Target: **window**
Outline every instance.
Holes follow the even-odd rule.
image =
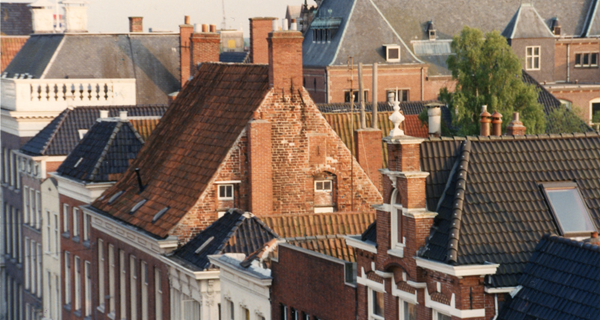
[[[403,255],[400,251],[404,249],[404,241],[402,233],[402,208],[400,199],[398,191],[394,188],[391,199],[390,203],[391,207],[390,213],[391,235],[391,242],[392,250],[397,250],[398,254]]]
[[[369,289],[370,294],[369,301],[369,319],[384,319],[384,293],[380,292]]]
[[[162,299],[163,292],[162,287],[162,282],[161,273],[160,269],[159,269],[155,267],[154,272],[155,270],[155,319],[158,320],[163,320]]]
[[[317,213],[334,212],[335,203],[334,194],[334,182],[335,176],[331,176],[325,174],[315,177],[314,184],[314,212]]]
[[[218,198],[220,200],[233,200],[234,198],[234,191],[233,193],[234,188],[233,184],[225,184],[223,185],[219,185],[219,189]]]
[[[25,240],[25,248],[24,255],[25,253],[24,272],[24,285],[26,290],[30,290],[30,278],[31,274],[30,265],[30,241],[28,237],[26,237]]]
[[[301,320],[297,317],[299,317],[299,313],[298,312],[295,308],[291,308],[291,319],[294,320]]]
[[[227,319],[231,320],[235,320],[235,312],[234,312],[235,307],[233,302],[229,300],[226,301],[227,307],[227,313],[228,317]]]
[[[91,272],[91,264],[88,260],[85,263],[85,271],[84,269],[85,277],[85,309],[84,316],[88,317],[91,316],[92,310],[92,293]]]
[[[526,48],[526,70],[539,70],[540,68],[540,47],[538,46],[529,46],[527,47]]]
[[[52,290],[53,284],[52,286],[53,281],[51,272],[49,271],[47,272],[48,290],[48,305],[45,307],[49,309],[49,314],[52,316],[54,313],[54,306],[52,302],[53,298]]]
[[[70,254],[67,250],[64,255],[65,259],[65,277],[64,281],[65,285],[65,304],[68,305],[71,303],[71,269],[70,258]]]
[[[599,53],[576,53],[575,56],[575,67],[586,68],[594,67],[598,67]]]
[[[316,180],[315,183],[315,191],[318,192],[331,192],[332,190],[332,181],[330,180]]]
[[[590,232],[596,231],[596,227],[592,221],[586,205],[581,196],[575,183],[543,183],[542,187],[545,193],[549,206],[555,217],[558,225],[563,235],[569,235],[573,236],[580,235],[589,235]]]
[[[55,278],[55,293],[56,301],[55,299],[56,310],[55,319],[59,319],[58,318],[59,311],[61,307],[60,298],[60,283],[59,276],[57,275],[53,278]]]
[[[388,45],[384,45],[386,56],[386,61],[389,62],[399,62],[400,60],[400,47],[399,45],[391,44],[386,44]]]
[[[46,214],[46,234],[47,252],[48,254],[52,251],[51,244],[52,246],[51,237],[51,215],[49,211],[47,211]]]
[[[79,217],[79,209],[74,207],[73,209],[72,207],[72,213],[73,221],[72,219],[73,225],[72,227],[73,231],[73,237],[78,237],[79,235],[79,223],[78,225]]]
[[[37,292],[37,296],[40,297],[42,296],[42,269],[43,271],[42,262],[43,262],[42,255],[42,246],[41,244],[37,244],[37,255],[38,253],[37,266],[38,270],[37,275],[37,288],[38,288]]]
[[[17,231],[18,251],[18,263],[21,264],[23,255],[22,253],[23,249],[22,234],[22,216],[19,210],[14,210],[16,211],[17,219],[17,226],[16,224]]]
[[[26,186],[24,186],[23,191],[23,195],[24,215],[24,221],[27,225],[29,222],[29,202],[28,198],[29,194],[29,188]]]
[[[83,217],[84,219],[83,224],[84,222],[83,229],[83,241],[88,241],[90,240],[91,228],[91,217],[89,214],[85,213],[84,213]]]
[[[30,189],[29,201],[30,203],[29,207],[30,221],[30,226],[35,227],[37,222],[36,223],[35,212],[35,191],[34,189]]]
[[[36,251],[37,245],[36,247],[35,241],[31,240],[31,262],[30,260],[31,268],[31,293],[34,294],[36,293],[37,285],[36,281],[37,277],[37,256]]]
[[[433,311],[433,319],[436,320],[450,320],[452,319],[451,316],[446,315],[438,312],[434,310]]]
[[[103,247],[103,240],[98,238],[98,296],[98,304],[100,309],[104,310],[105,300],[105,263]]]
[[[130,297],[131,305],[130,303],[131,309],[131,319],[137,319],[137,272],[136,268],[137,264],[135,256],[130,256]]]
[[[119,260],[121,273],[120,276],[120,288],[119,286],[120,292],[120,314],[122,319],[125,319],[126,309],[127,305],[126,288],[126,273],[127,269],[126,268],[125,253],[123,250],[119,250]]]
[[[288,320],[288,317],[287,306],[286,306],[282,304],[280,306],[281,315],[280,319],[283,320]]]
[[[68,233],[69,231],[68,221],[69,213],[68,215],[69,209],[69,205],[67,204],[63,204],[63,233]]]
[[[58,256],[60,252],[59,235],[59,221],[58,214],[56,213],[54,213],[54,250],[53,255]]]
[[[351,102],[351,95],[353,98],[353,102],[358,103],[359,101],[359,95],[358,91],[354,90],[347,90],[345,91],[344,92],[344,102],[348,103]],[[369,91],[365,90],[363,91],[363,95],[365,103],[368,101],[368,92]],[[358,105],[355,111],[358,111]]]
[[[417,318],[416,306],[415,305],[402,300],[399,300],[399,305],[400,309],[399,312],[400,316],[400,320],[416,320]]]
[[[592,121],[593,122],[597,123],[600,122],[600,98],[599,98],[591,100],[590,102],[590,106],[591,112],[590,117]]]
[[[388,90],[386,90],[386,95],[388,103],[391,103],[396,100],[396,96],[398,96],[398,101],[401,102],[405,102],[409,101],[409,90],[407,89],[398,89],[400,90],[392,89]]]
[[[75,277],[74,281],[75,287],[75,291],[74,310],[81,310],[81,299],[82,295],[81,284],[81,262],[79,257],[75,255],[74,261]]]
[[[41,191],[36,191],[36,207],[37,217],[36,224],[36,228],[39,229],[41,228],[42,218],[41,198],[40,192]]]
[[[242,307],[241,309],[242,313],[243,320],[249,320],[251,319],[250,315],[250,311],[246,308]]]
[[[116,270],[115,262],[114,247],[112,244],[109,244],[108,249],[109,276],[109,314],[115,315],[116,304],[115,300],[116,292],[115,274]]]
[[[142,320],[148,320],[148,266],[146,262],[142,261],[141,265],[142,287],[141,299],[142,307]]]

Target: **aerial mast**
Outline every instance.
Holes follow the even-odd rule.
[[[222,0],[222,7],[223,15],[223,19],[221,27],[222,30],[228,29],[226,27],[226,21],[225,4],[225,0]]]

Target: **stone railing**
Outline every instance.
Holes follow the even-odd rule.
[[[136,86],[135,79],[1,79],[1,104],[3,109],[14,111],[63,111],[66,107],[87,106],[136,105]]]

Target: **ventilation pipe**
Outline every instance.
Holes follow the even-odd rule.
[[[427,108],[429,129],[429,137],[441,137],[441,107],[444,105],[440,103],[431,103],[426,105]]]

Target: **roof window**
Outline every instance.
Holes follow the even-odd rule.
[[[152,222],[153,223],[154,223],[164,215],[169,209],[169,207],[166,207],[162,209],[153,217]]]
[[[124,193],[124,191],[120,191],[116,193],[112,196],[111,197],[108,202],[108,204],[112,204],[116,199]]]
[[[573,236],[587,236],[592,232],[596,231],[596,227],[593,223],[587,207],[577,187],[577,183],[568,182],[564,183],[543,183],[541,186],[543,190],[550,209],[554,215],[562,235]]]
[[[195,254],[199,254],[214,240],[214,236],[211,236],[199,247],[198,248],[195,252]]]
[[[401,58],[400,55],[400,46],[395,44],[384,44],[386,59],[387,62],[399,62]]]
[[[140,201],[131,209],[130,214],[134,214],[138,209],[144,205],[147,201],[148,200],[144,199]]]
[[[80,158],[76,163],[74,166],[74,168],[77,168],[80,163],[81,163],[84,158],[82,157],[80,157]]]

